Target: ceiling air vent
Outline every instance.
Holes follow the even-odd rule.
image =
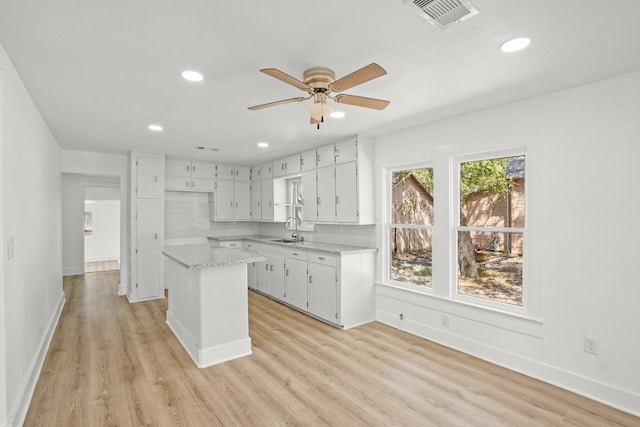
[[[455,23],[463,21],[479,13],[478,9],[468,1],[464,0],[405,0],[405,4],[436,27],[443,29]]]

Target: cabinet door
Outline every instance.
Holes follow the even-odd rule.
[[[287,175],[292,174],[296,174],[300,172],[301,170],[301,161],[300,154],[296,154],[291,156],[290,156],[285,159],[285,170]]]
[[[335,201],[336,205],[336,221],[347,223],[351,222],[356,223],[358,220],[357,167],[355,162],[339,164],[335,168],[335,173],[336,183],[335,187],[336,195]]]
[[[194,178],[202,178],[215,179],[215,165],[212,163],[203,162],[199,162],[193,161],[195,162],[191,162],[191,176]]]
[[[235,176],[234,166],[231,165],[217,164],[215,166],[216,179],[229,179],[233,180]]]
[[[286,173],[286,159],[279,159],[281,160],[274,161],[273,164],[273,177],[280,177],[285,175]]]
[[[293,306],[302,310],[307,311],[307,261],[293,258],[286,258],[285,263],[285,273],[284,277],[285,295],[285,301]]]
[[[191,182],[190,178],[186,177],[177,176],[171,175],[167,175],[165,178],[165,190],[184,191],[190,191]]]
[[[268,262],[268,256],[263,253],[261,255],[266,257],[267,260],[265,261],[256,262],[256,278],[257,280],[256,285],[256,289],[266,294],[270,295],[270,285],[269,281],[270,275],[269,271],[270,263]]]
[[[261,197],[262,199],[262,185],[260,181],[252,181],[250,189],[251,197],[251,220],[261,220],[262,218]]]
[[[250,169],[249,167],[241,166],[235,166],[234,168],[235,178],[236,180],[245,181],[250,181],[251,178]]]
[[[336,218],[335,205],[335,167],[326,167],[317,169],[317,199],[318,221],[323,222],[335,222]]]
[[[301,172],[313,170],[316,168],[316,150],[314,149],[305,152],[301,154]]]
[[[251,212],[251,206],[250,181],[236,181],[234,184],[234,220],[251,220],[250,210]]]
[[[259,181],[261,178],[261,166],[254,166],[250,168],[250,180],[253,181]]]
[[[317,192],[316,169],[302,172],[302,188],[303,196],[302,217],[304,221],[317,221],[318,218]]]
[[[335,164],[338,164],[355,161],[357,160],[357,138],[350,138],[339,142],[335,144]]]
[[[253,289],[257,289],[257,262],[252,262],[247,264],[247,273],[248,288]]]
[[[220,180],[216,182],[215,191],[215,220],[234,220],[234,181],[226,180]]]
[[[269,294],[275,298],[280,300],[284,300],[284,256],[272,254],[270,254],[268,260],[269,258],[269,282],[270,290]]]
[[[273,163],[269,162],[262,165],[261,166],[261,178],[263,179],[268,178],[272,178],[273,176]]]
[[[273,185],[273,179],[263,179],[261,183],[261,191],[262,219],[268,221],[273,221],[274,217]]]
[[[308,311],[312,314],[333,323],[337,323],[337,276],[336,267],[329,266],[310,262],[308,268],[309,268],[308,285]]]
[[[162,156],[140,155],[136,155],[136,178],[137,188],[136,195],[138,199],[159,199],[163,197],[164,193],[164,159]]]
[[[191,183],[191,190],[199,192],[215,192],[215,180],[207,178],[192,178]]]
[[[323,146],[316,149],[317,153],[317,166],[318,168],[335,165],[335,148],[333,144],[329,145]]]
[[[165,164],[165,175],[177,176],[184,177],[191,177],[191,162],[184,160],[166,159]]]
[[[137,279],[135,284],[136,288],[137,299],[159,298],[163,296],[164,287],[161,280],[161,269],[162,265],[160,252],[157,250],[163,240],[163,232],[164,220],[162,204],[155,202],[138,202],[136,208],[136,265]]]

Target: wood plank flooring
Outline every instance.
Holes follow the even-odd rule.
[[[137,426],[322,426],[540,426],[640,426],[640,419],[577,395],[380,324],[373,323],[347,331],[340,331],[249,291],[250,332],[253,342],[253,355],[205,369],[197,369],[165,323],[166,299],[132,304],[116,294],[119,271],[65,277],[64,285],[67,301],[48,354],[25,422],[25,426]]]
[[[105,271],[120,270],[120,265],[118,260],[108,260],[106,261],[102,261],[86,262],[84,265],[85,273],[101,272]]]

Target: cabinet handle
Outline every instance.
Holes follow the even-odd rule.
[[[300,163],[301,167],[304,166],[304,158],[301,158]]]
[[[189,172],[190,170],[190,165],[186,165],[186,171]]]
[[[273,272],[273,265],[270,265],[270,267],[269,271]]]
[[[157,240],[158,240],[158,233],[154,233],[154,239]]]
[[[235,172],[235,173],[236,178],[239,174],[239,172],[237,169]]]
[[[319,163],[320,161],[320,153],[317,153],[316,156],[316,162]]]
[[[282,163],[281,166],[281,170],[285,170],[286,166],[286,163]]]
[[[236,208],[238,208],[238,202],[236,202]]]
[[[336,199],[336,202],[334,203],[338,204],[341,202],[339,202],[339,198],[337,195],[335,199]]]
[[[293,254],[294,256],[298,256],[299,254],[294,252]]]
[[[158,182],[158,177],[156,174],[153,178],[154,182]]]
[[[318,257],[319,260],[325,260],[325,257]]]
[[[341,153],[340,155],[340,150],[336,149],[335,150],[335,154],[336,160],[339,156],[340,158]]]
[[[309,277],[309,283],[313,283],[311,274]]]
[[[191,169],[192,172],[195,172],[196,168],[196,166],[192,166]]]
[[[269,271],[269,264],[265,264],[265,270],[268,271]]]
[[[230,207],[233,208],[233,202],[230,202]]]
[[[193,180],[191,183],[191,188],[194,188],[195,187],[195,183]]]
[[[286,269],[285,272],[285,276],[287,276],[288,278],[289,274],[289,269]]]
[[[258,208],[259,207],[261,207],[261,203],[259,200],[257,203]]]
[[[321,199],[319,196],[317,199],[317,205],[320,205],[321,203]]]

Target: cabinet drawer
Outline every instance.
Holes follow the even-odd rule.
[[[308,257],[308,261],[310,262],[331,266],[337,266],[337,257],[325,254],[309,253]]]
[[[297,259],[304,261],[308,260],[307,259],[307,252],[298,250],[288,250],[286,254],[287,259],[288,258]]]
[[[220,241],[220,245],[221,247],[230,248],[242,248],[243,246],[242,241],[236,240],[232,240],[234,241]]]

